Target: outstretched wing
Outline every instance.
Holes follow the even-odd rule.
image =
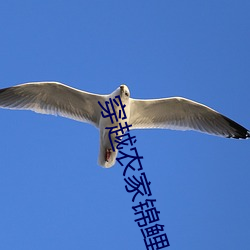
[[[31,110],[40,113],[45,114],[58,115],[72,119],[93,124],[98,128],[101,111],[98,101],[103,102],[105,101],[105,95],[98,95],[78,90],[57,82],[33,82],[19,85],[3,89],[0,89],[0,108],[27,110]]]
[[[145,100],[131,99],[130,124],[132,124],[132,129],[136,129],[161,128],[179,130],[194,130],[206,133],[225,137],[240,138],[246,139],[244,138],[250,137],[250,133],[248,130],[232,120],[222,115],[216,111],[202,104],[180,97],[175,97],[171,98]]]

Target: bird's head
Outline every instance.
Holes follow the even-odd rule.
[[[122,85],[121,84],[119,88],[120,90],[120,96],[122,100],[125,100],[129,98],[130,96],[130,92],[127,86],[123,84]]]
[[[130,92],[127,86],[123,84],[121,85],[111,94],[111,98],[113,99],[117,96],[121,96],[120,97],[122,101],[122,102],[127,103],[129,100],[130,96]]]

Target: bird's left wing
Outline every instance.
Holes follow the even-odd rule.
[[[82,91],[57,82],[34,82],[19,85],[3,89],[0,89],[0,108],[27,110],[31,110],[40,113],[45,114],[58,115],[72,119],[93,124],[98,128],[101,113],[101,109],[97,101],[104,102],[106,95],[99,95]]]
[[[245,128],[214,110],[202,104],[180,97],[172,97],[174,98],[169,98],[146,100],[130,99],[130,103],[131,107],[130,112],[130,119],[129,123],[132,124],[132,129],[162,128],[178,130],[193,130],[225,137],[242,138],[244,139],[250,136],[250,132]]]

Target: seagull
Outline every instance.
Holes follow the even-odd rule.
[[[23,110],[31,110],[38,113],[56,115],[91,124],[100,130],[100,147],[99,151],[98,164],[105,168],[111,168],[115,163],[118,150],[112,151],[111,142],[116,146],[115,137],[115,133],[111,134],[111,141],[110,140],[108,127],[118,126],[119,124],[125,125],[125,121],[119,118],[117,122],[112,123],[109,118],[105,118],[101,115],[102,109],[99,103],[103,104],[119,95],[123,105],[125,104],[126,122],[132,125],[129,130],[134,129],[154,129],[152,128],[179,130],[193,130],[214,135],[228,138],[245,139],[250,137],[250,131],[232,120],[212,109],[200,103],[181,97],[176,97],[156,99],[136,99],[130,98],[130,92],[128,87],[124,84],[119,86],[115,91],[108,95],[103,95],[91,93],[76,89],[58,82],[32,82],[14,86],[8,88],[0,89],[0,108]]]

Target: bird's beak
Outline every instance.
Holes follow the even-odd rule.
[[[120,85],[121,95],[124,91],[124,85]]]

